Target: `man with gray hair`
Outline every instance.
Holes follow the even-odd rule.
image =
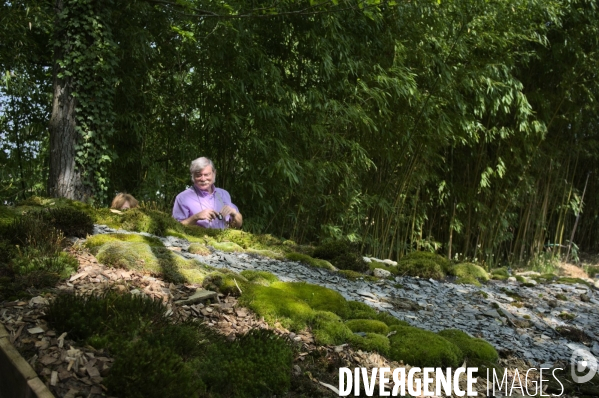
[[[185,225],[195,225],[207,228],[213,228],[224,229],[228,226],[238,228],[242,226],[242,216],[239,212],[237,206],[232,203],[230,195],[226,190],[215,187],[214,183],[216,175],[216,170],[212,161],[205,157],[201,157],[192,161],[190,167],[191,180],[194,186],[182,192],[176,197],[173,209],[172,216]]]

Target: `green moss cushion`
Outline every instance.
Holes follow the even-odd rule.
[[[363,319],[354,319],[346,322],[346,324],[352,332],[363,332],[383,334],[386,335],[389,331],[389,326],[382,322],[377,320]]]
[[[389,330],[398,332],[389,337],[391,345],[389,355],[390,359],[397,361],[401,361],[412,366],[427,367],[458,367],[463,363],[464,356],[461,350],[453,343],[435,333],[409,326],[392,326]]]
[[[388,355],[390,350],[390,340],[385,335],[374,333],[367,333],[364,337],[356,334],[352,335],[349,340],[351,345],[358,349],[366,351],[375,351],[383,355]]]
[[[397,267],[397,273],[401,275],[406,275],[416,277],[440,279],[444,278],[447,273],[451,274],[452,272],[451,262],[447,259],[434,253],[426,252],[413,252],[399,259]]]
[[[462,331],[455,329],[448,329],[438,332],[439,335],[450,341],[460,348],[467,359],[478,359],[486,361],[495,362],[499,359],[499,355],[493,346],[486,341],[482,339],[470,337],[469,335]]]
[[[345,325],[339,316],[327,311],[316,311],[312,320],[312,330],[316,343],[324,345],[339,345],[348,341],[353,334],[351,330]]]

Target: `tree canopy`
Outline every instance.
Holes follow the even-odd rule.
[[[254,232],[267,232],[302,242],[344,238],[361,243],[362,252],[395,259],[414,249],[437,250],[448,256],[475,259],[492,264],[505,260],[525,261],[550,248],[568,245],[578,214],[579,220],[573,240],[580,249],[599,250],[598,162],[599,18],[596,0],[517,0],[509,2],[480,0],[388,1],[373,0],[295,1],[124,0],[119,2],[90,0],[22,1],[0,1],[0,136],[2,140],[0,197],[8,203],[45,192],[105,204],[119,190],[168,210],[176,194],[189,185],[189,161],[203,155],[212,158],[218,170],[217,184],[228,190],[244,214],[244,227]],[[74,182],[68,189],[59,187],[67,169]],[[69,152],[73,162],[64,162]]]

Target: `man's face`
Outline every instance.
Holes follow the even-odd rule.
[[[203,190],[208,191],[214,182],[215,177],[215,173],[210,165],[193,174],[194,183],[199,189]]]

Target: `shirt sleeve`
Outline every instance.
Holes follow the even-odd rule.
[[[223,205],[227,205],[235,209],[237,213],[239,211],[238,207],[234,204],[232,203],[230,195],[226,190],[223,190],[221,191],[222,195]]]
[[[188,212],[189,214],[189,209],[181,203],[180,195],[178,195],[173,206],[172,217],[179,221],[180,221],[184,220],[189,217]]]

